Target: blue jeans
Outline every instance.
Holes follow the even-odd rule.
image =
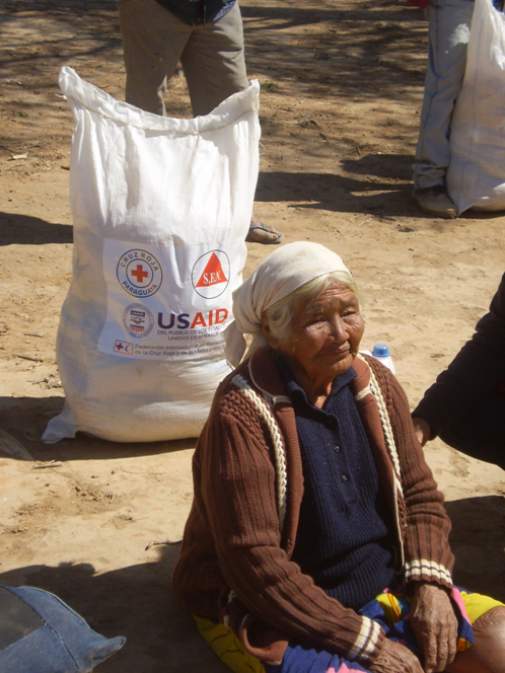
[[[414,167],[414,188],[426,188],[440,185],[445,187],[445,178],[450,159],[450,130],[453,110],[462,85],[466,62],[467,45],[474,5],[473,0],[432,0],[428,8],[429,26],[429,50],[419,136]]]
[[[85,620],[56,596],[48,592],[32,587],[8,587],[0,585],[0,673],[87,673],[120,649],[125,644],[125,638],[120,636],[109,640],[91,629]]]

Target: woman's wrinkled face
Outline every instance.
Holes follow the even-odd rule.
[[[354,354],[356,354],[364,331],[364,322],[360,313],[359,303],[355,293],[343,283],[334,282],[323,291],[314,299],[302,302],[296,309],[291,324],[291,335],[288,341],[276,345],[277,349],[287,355],[313,380],[337,377],[351,367]]]

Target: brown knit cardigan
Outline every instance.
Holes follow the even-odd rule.
[[[174,573],[174,590],[194,614],[216,620],[223,616],[223,607],[230,594],[237,597],[258,622],[276,630],[278,637],[306,643],[316,648],[329,650],[366,665],[376,657],[385,636],[377,623],[347,608],[326,594],[291,558],[295,542],[303,492],[303,472],[294,411],[283,385],[271,349],[262,349],[225,379],[217,390],[209,417],[200,437],[193,459],[194,500],[184,534],[181,555]],[[352,382],[355,399],[376,458],[380,482],[389,506],[390,524],[394,532],[398,568],[405,582],[428,582],[451,588],[453,557],[448,542],[450,524],[443,502],[413,431],[407,400],[399,384],[390,372],[374,359],[357,356],[353,363],[357,376]],[[258,636],[264,643],[268,636]]]

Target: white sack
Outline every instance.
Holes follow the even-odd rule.
[[[233,95],[205,117],[186,120],[159,117],[117,100],[79,78],[71,68],[61,69],[60,86],[74,112],[76,123],[72,146],[70,193],[74,227],[73,280],[62,309],[57,345],[58,364],[66,398],[65,410],[48,424],[43,439],[49,443],[83,430],[109,440],[126,442],[166,440],[198,435],[205,420],[217,384],[230,370],[224,358],[223,331],[231,319],[231,292],[239,285],[246,256],[245,239],[249,226],[258,171],[259,123],[258,119],[259,85],[255,81],[244,91]]]
[[[475,0],[464,81],[453,115],[450,140],[451,158],[447,176],[447,185],[449,194],[461,213],[473,206],[487,210],[505,210],[505,15],[493,8],[491,0]]]

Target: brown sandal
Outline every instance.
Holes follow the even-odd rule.
[[[248,242],[252,242],[264,244],[277,244],[281,243],[283,237],[282,233],[277,231],[265,224],[255,221],[251,221],[248,234],[245,240]]]

